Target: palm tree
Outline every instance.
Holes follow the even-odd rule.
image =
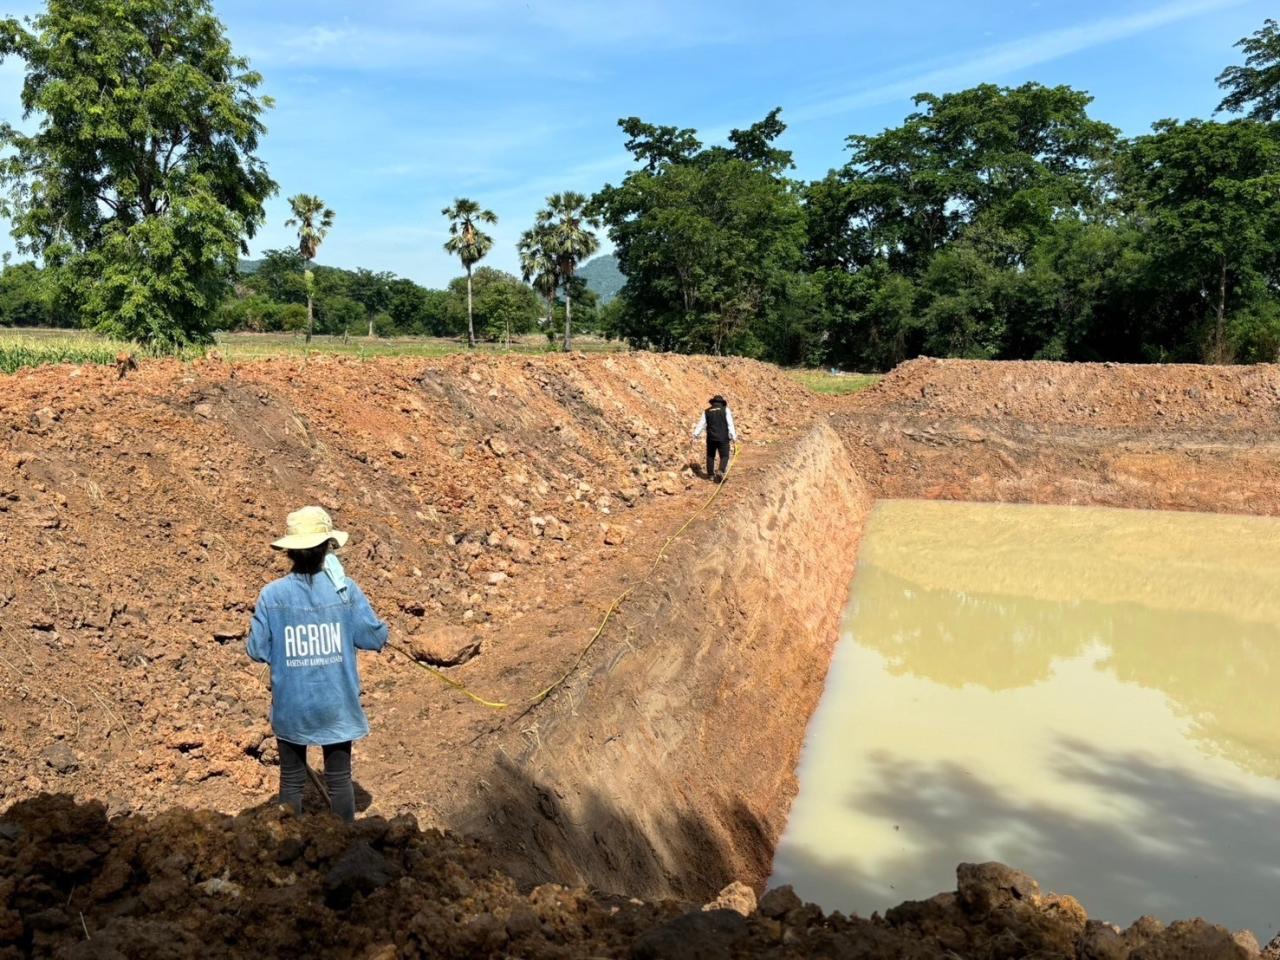
[[[314,279],[310,264],[314,261],[320,245],[333,225],[335,214],[333,210],[326,207],[320,198],[314,195],[300,194],[290,198],[289,202],[293,216],[286,222],[286,226],[298,228],[298,250],[307,265],[304,273],[307,295],[308,320],[305,341],[309,344],[313,336],[314,317]]]
[[[475,201],[465,198],[457,198],[453,205],[442,210],[442,215],[450,220],[450,239],[443,245],[446,251],[459,257],[466,271],[467,283],[468,344],[471,349],[476,345],[473,314],[472,281],[472,272],[474,265],[484,258],[493,246],[493,238],[480,230],[477,224],[497,224],[498,218],[492,211],[483,209]]]
[[[586,214],[587,197],[574,191],[552,195],[547,201],[548,207],[538,214],[537,229],[545,231],[547,249],[555,263],[558,283],[563,287],[566,301],[566,314],[563,348],[566,353],[571,350],[571,283],[579,263],[596,252],[600,243],[592,228],[600,229],[599,219]]]
[[[554,318],[554,308],[557,291],[560,283],[557,271],[557,264],[549,249],[550,238],[545,228],[535,227],[521,234],[517,247],[524,281],[532,286],[547,302],[547,312],[548,331]]]

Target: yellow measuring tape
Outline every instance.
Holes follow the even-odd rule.
[[[573,663],[558,679],[531,697],[513,704],[485,699],[468,689],[466,685],[446,675],[440,670],[418,660],[398,646],[388,641],[388,645],[408,658],[411,663],[425,670],[452,688],[463,694],[477,704],[491,709],[500,710],[513,706],[537,704],[551,694],[575,672],[604,632],[613,615],[630,594],[650,580],[672,545],[715,501],[723,488],[722,482],[680,528],[667,539],[648,570],[641,579],[616,597],[610,605],[595,632]],[[725,473],[726,480],[737,458],[736,444]]]

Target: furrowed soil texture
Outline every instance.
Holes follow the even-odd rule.
[[[148,364],[123,379],[102,368],[49,367],[1,379],[0,583],[0,820],[0,943],[22,952],[136,956],[228,952],[238,934],[255,954],[330,942],[332,955],[723,956],[1248,956],[1247,947],[1206,925],[1119,932],[1086,923],[1074,900],[1039,897],[1026,878],[961,873],[956,896],[901,908],[879,922],[847,920],[787,902],[737,914],[685,912],[736,880],[760,891],[795,790],[794,763],[822,684],[867,510],[881,496],[1117,505],[1275,514],[1279,512],[1278,369],[914,362],[855,398],[818,398],[775,369],[748,361],[632,354],[604,357]],[[391,627],[395,649],[361,662],[372,735],[355,749],[358,806],[368,823],[347,834],[322,817],[284,818],[269,806],[277,778],[264,671],[246,659],[242,643],[257,590],[283,569],[268,547],[291,508],[319,501],[352,536],[343,561]],[[650,569],[667,541],[704,503],[713,488],[688,467],[702,455],[687,433],[711,393],[728,395],[744,439],[729,484]],[[428,662],[507,710],[480,707],[415,664]],[[615,596],[635,586],[598,642],[579,660]],[[419,830],[406,818],[474,837],[477,844]],[[568,673],[544,701],[529,699]]]

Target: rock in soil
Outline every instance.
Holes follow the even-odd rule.
[[[43,757],[47,764],[56,772],[60,774],[67,774],[75,770],[79,765],[79,761],[73,749],[66,742],[58,741],[43,751]]]
[[[703,911],[724,910],[731,910],[745,917],[751,916],[757,910],[757,899],[753,889],[749,886],[739,881],[735,881],[723,889],[713,901],[703,906]]]

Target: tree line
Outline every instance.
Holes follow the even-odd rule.
[[[618,331],[637,345],[671,350],[750,354],[786,363],[817,363],[882,370],[915,355],[1017,359],[1250,362],[1280,360],[1280,35],[1280,26],[1272,20],[1240,43],[1247,60],[1217,78],[1226,95],[1220,110],[1247,114],[1227,122],[1159,120],[1148,134],[1129,139],[1089,114],[1090,95],[1068,87],[984,85],[945,95],[920,94],[902,124],[877,134],[848,137],[848,162],[813,183],[790,178],[791,155],[775,145],[784,128],[778,109],[746,130],[732,131],[728,146],[703,146],[694,130],[648,124],[634,117],[620,122],[637,167],[595,197],[626,277]]]
[[[0,323],[61,326],[69,319],[109,335],[166,350],[209,341],[216,329],[295,330],[305,333],[428,334],[509,339],[539,327],[563,330],[563,347],[570,350],[575,308],[578,329],[596,329],[598,303],[576,278],[576,267],[599,247],[582,194],[556,193],[519,244],[525,278],[478,266],[494,242],[481,229],[497,217],[465,197],[443,212],[451,224],[446,250],[459,257],[466,276],[443,290],[431,290],[389,273],[319,267],[314,263],[338,216],[318,197],[303,192],[288,198],[297,247],[267,252],[254,271],[241,274],[238,263],[265,219],[265,203],[278,189],[257,153],[271,101],[257,92],[263,80],[232,48],[208,0],[50,0],[44,13],[26,20],[0,19],[0,61],[15,56],[27,66],[21,97],[25,116],[38,119],[32,134],[0,122],[0,214],[9,218],[20,251],[40,260],[14,263],[6,256],[0,276]]]
[[[474,270],[474,313],[469,320],[467,308],[467,279],[461,275],[443,289],[430,288],[390,272],[311,265],[312,281],[306,279],[308,264],[297,248],[266,250],[259,261],[243,261],[210,323],[209,330],[306,335],[308,328],[321,335],[351,337],[423,336],[461,338],[474,329],[476,340],[498,343],[513,337],[545,333],[560,344],[564,326],[565,302],[557,296],[552,305],[518,276],[482,265]],[[31,262],[13,262],[11,258],[0,270],[0,327],[65,327],[77,317],[74,305],[60,302],[50,273]],[[606,334],[610,309],[601,307],[594,291],[574,285],[573,328],[580,333]]]
[[[1272,20],[1239,44],[1245,60],[1217,77],[1231,120],[1160,120],[1147,135],[1130,138],[1089,114],[1091,96],[1070,87],[984,85],[944,95],[921,94],[900,126],[847,138],[847,162],[816,181],[796,179],[779,108],[719,145],[703,145],[695,130],[621,119],[634,169],[594,194],[556,193],[518,241],[520,278],[483,266],[497,215],[473,199],[460,198],[441,212],[450,225],[446,248],[465,273],[441,292],[389,274],[314,265],[337,215],[317,197],[300,193],[289,200],[297,247],[269,252],[251,275],[236,270],[276,188],[257,153],[269,100],[256,92],[263,79],[233,52],[207,0],[50,0],[45,13],[25,21],[0,20],[0,56],[24,60],[23,110],[40,120],[31,134],[0,124],[0,206],[22,251],[42,263],[7,264],[0,276],[0,317],[37,324],[69,316],[109,334],[165,347],[207,341],[214,329],[290,329],[348,334],[423,333],[503,340],[539,326],[571,349],[573,330],[587,323],[645,348],[749,355],[780,362],[881,370],[917,354],[982,358],[1255,361],[1280,357],[1280,27]],[[606,230],[626,281],[617,300],[599,310],[577,273]]]

